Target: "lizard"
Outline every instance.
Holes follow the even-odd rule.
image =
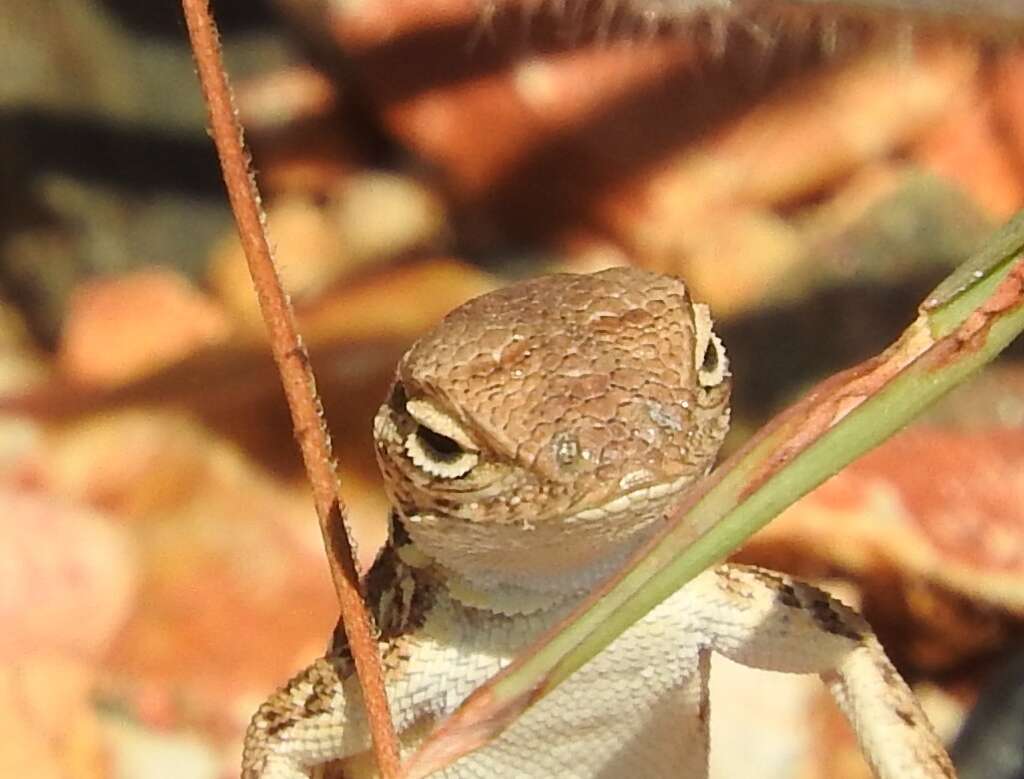
[[[505,666],[537,635],[560,620],[658,528],[668,507],[710,470],[729,426],[730,369],[707,306],[693,302],[683,281],[629,266],[588,274],[554,274],[508,286],[466,302],[415,343],[399,362],[391,389],[374,420],[375,450],[392,510],[390,539],[365,578],[366,598],[376,621],[391,712],[406,755],[474,689]],[[861,616],[812,585],[761,568],[725,563],[706,571],[659,605],[485,747],[452,763],[438,775],[449,777],[707,777],[710,739],[708,689],[712,655],[719,654],[755,668],[820,675],[851,722],[867,760],[880,779],[933,779],[955,777],[951,762],[912,693]],[[359,689],[342,630],[336,630],[328,652],[269,698],[253,716],[243,746],[243,779],[297,779],[308,777],[317,765],[338,760],[345,777],[375,776]]]

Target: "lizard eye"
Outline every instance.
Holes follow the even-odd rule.
[[[696,341],[696,347],[694,355],[699,384],[704,387],[711,387],[720,384],[728,374],[728,361],[721,341],[712,329],[712,321],[708,307],[703,304],[693,304]]]
[[[423,400],[411,400],[406,402],[406,409],[412,418],[418,423],[416,429],[406,437],[405,450],[413,464],[429,475],[445,479],[454,479],[465,475],[475,467],[479,459],[478,449],[456,420],[429,401]]]
[[[475,466],[478,460],[477,453],[464,450],[457,442],[448,437],[422,425],[418,425],[416,430],[408,436],[405,445],[406,451],[413,463],[426,473],[440,478],[453,479],[465,475]]]

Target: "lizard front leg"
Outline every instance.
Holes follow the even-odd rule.
[[[428,584],[416,581],[415,573],[399,562],[394,550],[388,549],[372,571],[368,591],[381,632],[382,661],[391,714],[405,753],[418,742],[434,723],[453,711],[471,692],[510,662],[522,645],[564,615],[565,608],[512,618],[465,606],[452,600],[445,591],[436,591]],[[341,759],[346,777],[376,777],[361,693],[342,633],[337,631],[329,656],[313,663],[274,694],[258,709],[246,733],[242,765],[242,779],[309,779],[317,765]],[[488,770],[490,763],[476,754],[444,775],[464,778],[509,774]],[[382,591],[372,585],[383,569],[392,586]],[[490,760],[502,764],[501,754]]]
[[[263,703],[253,717],[245,736],[242,765],[242,779],[308,779],[314,767],[332,760],[362,755],[370,749],[369,731],[353,661],[341,626],[335,630],[328,654],[303,670]],[[450,610],[444,597],[439,604],[433,586],[423,579],[423,572],[403,562],[399,548],[406,543],[402,528],[392,528],[392,543],[386,546],[364,582],[366,597],[379,632],[381,654],[392,719],[401,736],[418,718],[430,717],[443,709],[444,703],[431,691],[429,678],[418,670],[418,662],[429,666],[443,649],[430,634],[430,623],[449,624]],[[465,683],[470,691],[481,680],[469,679]]]
[[[953,766],[912,692],[889,661],[869,625],[858,614],[815,587],[768,570],[738,565],[724,565],[693,583],[706,590],[698,601],[703,604],[703,631],[712,649],[742,664],[766,670],[819,674],[852,724],[865,757],[879,779],[949,779],[956,776]]]
[[[308,779],[312,767],[337,757],[365,749],[367,743],[366,726],[358,701],[345,700],[346,681],[351,677],[352,668],[350,659],[329,657],[318,660],[301,672],[260,706],[252,720],[246,734],[241,773],[243,779]]]

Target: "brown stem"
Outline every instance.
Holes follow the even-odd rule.
[[[388,707],[375,637],[361,594],[358,575],[331,453],[331,445],[306,350],[296,329],[293,312],[272,260],[257,190],[243,146],[242,131],[221,59],[218,35],[206,0],[182,0],[184,13],[229,198],[291,414],[312,491],[345,630],[362,690],[372,739],[381,775],[390,778],[400,775],[397,742]]]

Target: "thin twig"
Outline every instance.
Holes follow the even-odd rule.
[[[293,425],[309,478],[344,627],[362,689],[372,739],[381,774],[389,779],[399,775],[398,748],[384,688],[377,646],[359,586],[359,579],[331,452],[331,445],[306,350],[296,329],[293,312],[274,265],[264,227],[265,220],[259,204],[259,197],[243,146],[241,128],[221,58],[217,30],[209,12],[207,0],[182,0],[185,17],[228,194],[292,417]]]

